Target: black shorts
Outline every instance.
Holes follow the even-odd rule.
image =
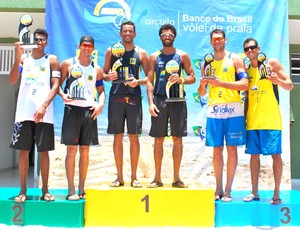
[[[14,149],[30,151],[32,146],[33,141],[34,141],[37,147],[38,152],[41,152],[54,150],[54,128],[53,124],[40,122],[41,123],[36,123],[32,121],[24,121],[22,122],[18,122],[14,124],[14,128],[11,140],[10,147]]]
[[[170,118],[170,124],[171,136],[181,137],[182,136],[187,136],[187,111],[186,102],[165,102],[166,97],[154,96],[153,101],[156,106],[160,112],[158,113],[158,117],[151,116],[151,127],[149,135],[153,137],[163,137],[168,136],[168,121]]]
[[[109,101],[108,112],[108,126],[107,133],[112,134],[119,134],[124,133],[125,120],[126,118],[126,122],[127,130],[128,134],[140,134],[142,127],[142,110],[141,97],[133,95],[110,95]]]
[[[98,139],[97,120],[93,120],[91,117],[93,110],[90,110],[90,107],[82,107],[69,105],[65,105],[62,129],[61,143],[67,145],[99,145]]]

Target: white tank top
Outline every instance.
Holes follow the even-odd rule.
[[[16,113],[15,118],[15,122],[30,121],[34,121],[34,115],[37,110],[44,102],[48,96],[51,89],[51,76],[50,61],[48,55],[46,55],[39,59],[33,59],[30,55],[24,59],[23,68],[21,76],[21,81],[18,96]],[[51,102],[47,108],[44,116],[41,122],[48,123],[53,123],[53,106]]]
[[[70,60],[73,64],[70,69],[70,72],[67,80],[66,85],[65,91],[69,91],[67,92],[72,96],[74,96],[74,89],[78,88],[77,89],[76,92],[77,90],[76,96],[78,96],[82,98],[84,98],[84,100],[76,100],[76,99],[71,102],[66,103],[64,104],[68,104],[81,107],[90,107],[95,105],[96,103],[95,97],[96,93],[95,88],[97,76],[95,65],[92,61],[89,66],[82,66],[79,62],[78,58],[76,57],[75,57]],[[76,78],[77,79],[73,78],[72,74],[72,70],[75,70],[73,69],[77,70],[76,72],[80,71],[80,77]]]

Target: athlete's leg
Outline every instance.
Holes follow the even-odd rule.
[[[174,145],[172,153],[173,157],[173,168],[174,182],[177,181],[181,181],[180,178],[180,168],[182,157],[182,137],[173,137],[173,141]]]
[[[258,189],[259,181],[260,163],[260,154],[251,154],[250,161],[251,178],[252,186],[252,194],[255,196],[253,197],[258,197]]]
[[[49,170],[50,164],[49,158],[49,154],[48,151],[44,151],[39,153],[40,159],[40,166],[42,182],[42,194],[45,194],[49,192],[48,189]]]
[[[232,196],[231,195],[231,190],[234,178],[237,165],[238,158],[237,155],[237,146],[227,146],[227,151],[228,155],[227,162],[227,181],[225,189],[225,195],[228,197]]]
[[[84,194],[85,192],[85,182],[88,169],[89,161],[89,152],[90,146],[79,146],[80,157],[79,162],[79,185],[78,190],[79,188],[79,194]]]
[[[120,133],[122,134],[115,134],[114,137],[113,147],[115,162],[117,170],[117,179],[120,183],[124,183],[123,174],[123,139],[124,133]]]
[[[27,187],[26,184],[27,177],[28,173],[29,161],[29,151],[25,150],[20,150],[19,159],[19,177],[21,189],[20,190],[20,195],[22,194],[26,194]]]
[[[216,183],[216,187],[215,194],[219,195],[223,195],[223,184],[222,180],[223,176],[223,167],[224,163],[223,158],[223,146],[221,147],[214,147],[213,150],[213,164],[215,177]]]
[[[161,169],[163,157],[163,149],[164,137],[156,137],[154,141],[154,153],[155,171],[155,180],[161,182]]]
[[[71,195],[75,194],[74,176],[75,174],[75,159],[78,147],[77,145],[67,145],[67,153],[65,161],[66,174],[68,183],[68,195]]]
[[[280,193],[279,195],[281,181],[283,169],[283,164],[281,156],[281,154],[274,154],[272,155],[273,161],[273,169],[274,179],[275,185],[273,198],[276,199],[280,198]]]
[[[132,181],[137,180],[137,169],[139,157],[140,151],[140,145],[139,141],[138,136],[137,134],[128,134],[128,135],[130,142],[130,149],[131,167],[131,182],[134,182]]]

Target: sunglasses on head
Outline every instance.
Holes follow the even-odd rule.
[[[80,46],[84,48],[93,48],[95,46],[91,44],[81,44]]]
[[[220,42],[224,40],[224,38],[220,37],[213,37],[215,38],[211,38],[212,43],[213,42],[218,42],[216,41]]]
[[[244,50],[246,52],[250,50],[250,49],[253,50],[257,48],[257,45],[252,45],[254,46],[245,47]]]
[[[35,36],[34,41],[38,42],[42,41],[40,42],[45,42],[47,40],[44,38],[36,37]]]

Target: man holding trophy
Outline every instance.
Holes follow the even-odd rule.
[[[244,202],[259,201],[258,187],[260,167],[260,154],[265,155],[271,155],[273,162],[273,170],[275,186],[273,196],[270,202],[275,205],[281,203],[280,194],[279,195],[283,168],[283,164],[281,156],[282,150],[282,124],[279,103],[279,97],[278,86],[280,86],[286,90],[292,90],[293,86],[292,82],[288,75],[284,70],[279,61],[273,58],[267,58],[265,54],[260,53],[260,48],[256,40],[252,38],[247,38],[243,44],[244,52],[250,60],[250,65],[248,69],[249,81],[249,88],[246,96],[248,108],[246,108],[247,126],[247,134],[246,153],[251,155],[250,161],[252,188],[252,193],[248,196],[244,198]]]
[[[137,179],[137,169],[140,150],[140,146],[138,136],[141,132],[142,126],[142,110],[141,85],[146,85],[147,79],[148,78],[140,79],[140,67],[142,67],[146,76],[148,73],[148,56],[145,50],[135,45],[133,40],[136,36],[135,26],[133,22],[127,21],[122,24],[119,34],[123,41],[115,44],[107,49],[105,57],[104,72],[104,81],[112,81],[108,109],[108,127],[107,132],[114,135],[113,149],[117,171],[117,179],[110,184],[111,187],[118,187],[124,185],[123,170],[123,143],[125,120],[130,144],[131,172],[131,186],[135,188],[141,188],[142,184]]]
[[[232,200],[231,195],[231,189],[237,165],[237,146],[245,144],[245,126],[244,111],[239,90],[248,90],[248,77],[244,67],[243,60],[240,56],[226,50],[225,45],[227,40],[223,30],[217,29],[210,32],[210,42],[215,52],[212,56],[206,56],[204,65],[202,67],[202,75],[198,89],[198,93],[203,97],[207,92],[209,97],[206,127],[206,145],[213,147],[213,163],[216,182],[215,200],[221,200],[224,202],[229,202]],[[227,180],[224,192],[223,188],[223,170],[224,162],[223,158],[224,140],[225,138],[228,156],[227,165]]]
[[[104,106],[105,98],[103,79],[103,74],[102,70],[95,62],[91,60],[91,55],[94,50],[94,38],[90,36],[82,36],[79,43],[78,47],[80,50],[79,56],[70,58],[62,62],[61,69],[61,86],[66,79],[64,92],[60,87],[59,95],[62,97],[65,104],[64,114],[62,128],[62,134],[61,143],[67,145],[67,153],[65,161],[66,173],[68,184],[68,194],[66,198],[68,200],[74,200],[85,199],[85,183],[89,161],[89,153],[90,145],[98,145],[98,140],[97,117],[101,112]],[[75,166],[75,159],[79,145],[80,156],[79,163],[79,177],[78,194],[76,194],[74,182]],[[95,95],[95,87],[97,91],[97,99]]]
[[[149,135],[155,138],[154,143],[155,179],[147,186],[150,188],[162,187],[161,170],[163,155],[163,145],[165,137],[168,136],[168,121],[170,121],[171,135],[174,143],[173,150],[173,168],[174,170],[172,187],[184,188],[187,187],[181,179],[179,174],[183,150],[182,143],[182,137],[187,135],[187,112],[186,101],[184,101],[183,84],[191,84],[195,83],[194,71],[192,67],[190,59],[187,53],[177,49],[173,45],[176,35],[176,30],[174,26],[169,24],[164,24],[159,31],[159,36],[163,46],[161,50],[154,53],[150,56],[149,66],[150,68],[148,79],[147,89],[149,105],[149,111],[151,115],[151,129]],[[188,75],[185,79],[183,70]]]
[[[16,84],[21,77],[15,119],[14,131],[11,140],[11,148],[20,150],[19,161],[19,170],[21,189],[19,195],[14,198],[15,202],[23,203],[27,198],[27,193],[26,181],[29,164],[29,153],[33,141],[36,143],[40,158],[40,165],[42,181],[42,195],[41,199],[47,201],[53,201],[56,199],[48,192],[49,162],[49,156],[48,151],[54,150],[54,137],[53,114],[53,108],[52,101],[58,91],[60,74],[59,70],[60,66],[57,56],[46,54],[44,50],[48,42],[48,33],[43,29],[36,29],[33,34],[33,38],[36,48],[33,48],[31,54],[24,54],[23,42],[17,42],[15,45],[16,58],[9,75],[9,80],[10,84]]]

